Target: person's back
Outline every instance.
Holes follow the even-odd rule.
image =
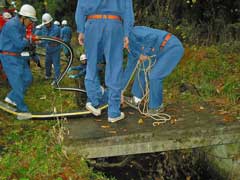
[[[132,88],[133,98],[126,101],[134,107],[137,108],[139,103],[146,103],[141,99],[144,97],[149,96],[148,109],[148,113],[160,113],[163,109],[163,81],[173,70],[182,58],[184,51],[182,44],[178,38],[172,34],[166,31],[162,30],[155,29],[143,26],[137,26],[132,29],[129,35],[129,49],[128,62],[124,72],[124,75],[122,79],[122,88],[124,89],[130,78],[132,73],[138,64],[137,73]],[[149,86],[149,91],[145,90]],[[144,93],[149,92],[149,95]]]
[[[25,36],[26,28],[20,23],[19,18],[20,17],[16,16],[15,17],[8,21],[3,28],[1,33],[0,36],[1,41],[0,42],[0,50],[5,51],[7,51],[19,53],[25,48],[28,43],[27,41],[22,41],[22,40]],[[20,38],[15,38],[18,37]]]

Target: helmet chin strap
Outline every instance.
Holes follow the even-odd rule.
[[[22,16],[22,23],[25,27],[25,20],[26,18]]]

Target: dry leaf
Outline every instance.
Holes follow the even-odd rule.
[[[176,118],[172,118],[170,122],[172,124],[176,124],[177,120]]]
[[[230,115],[225,115],[224,118],[224,122],[233,122],[234,121],[233,117],[229,116]]]
[[[96,119],[96,122],[102,122],[102,120],[100,119]]]
[[[222,115],[229,113],[228,112],[224,110],[219,110],[219,114]]]
[[[102,125],[101,128],[106,129],[111,127],[107,125]]]
[[[131,115],[134,115],[136,113],[132,112],[127,112]]]
[[[45,95],[41,97],[40,96],[40,100],[45,100],[46,99],[46,95]]]
[[[142,118],[141,117],[138,121],[138,124],[143,124],[144,122]]]
[[[202,106],[199,107],[200,110],[204,110],[205,108]]]
[[[109,131],[109,133],[113,134],[117,134],[117,131]]]

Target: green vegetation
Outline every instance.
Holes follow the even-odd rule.
[[[239,54],[240,50],[240,26],[239,22],[240,14],[240,1],[236,0],[223,1],[215,0],[211,1],[189,0],[191,1],[184,0],[180,1],[174,0],[134,0],[134,5],[136,25],[145,25],[170,31],[181,39],[185,45],[185,54],[181,62],[175,70],[165,81],[165,100],[167,104],[181,102],[194,104],[196,102],[208,102],[227,111],[235,119],[240,119],[239,111],[240,107],[240,58]],[[95,172],[89,167],[85,159],[75,154],[67,154],[62,147],[64,140],[63,136],[66,131],[63,119],[52,121],[18,121],[12,116],[0,111],[0,179],[18,179],[22,180],[39,179],[52,179],[61,180],[66,179],[95,180],[104,180],[108,179],[103,174]],[[49,81],[44,80],[44,70],[40,70],[32,64],[34,79],[33,84],[27,93],[26,102],[29,106],[30,110],[34,112],[65,111],[75,110],[79,107],[76,104],[75,95],[71,92],[61,92],[53,89]],[[49,12],[58,20],[67,19],[75,30],[74,14],[77,1],[69,0],[56,0],[58,1],[44,0],[35,1],[31,0],[22,1],[18,0],[17,5],[18,9],[24,3],[28,3],[32,4],[36,7],[38,15],[39,23],[41,23],[41,15],[45,12]],[[10,88],[0,86],[0,99],[3,100]],[[74,49],[77,59],[84,50],[77,45]],[[63,84],[70,86],[75,86],[75,82],[65,78]],[[77,37],[75,33],[72,44],[77,44]]]
[[[75,154],[67,154],[62,147],[64,141],[63,136],[66,131],[63,124],[65,120],[47,121],[18,121],[4,112],[1,112],[0,123],[0,136],[1,134],[0,147],[1,154],[0,163],[0,179],[63,179],[66,177],[76,179],[108,179],[103,175],[92,171],[88,166],[84,159]],[[165,81],[165,99],[166,103],[185,102],[183,103],[209,102],[215,105],[220,106],[229,112],[235,119],[239,118],[240,86],[239,88],[240,74],[239,70],[240,64],[240,58],[238,54],[240,46],[235,41],[236,45],[224,44],[220,46],[198,47],[200,46],[186,46],[185,51],[185,55],[179,65],[175,70]],[[63,111],[63,106],[65,111],[76,109],[75,95],[70,92],[61,92],[52,88],[49,81],[43,80],[45,74],[32,64],[34,76],[34,82],[27,94],[26,101],[32,111],[39,112],[46,112],[55,110],[59,111]],[[4,98],[9,88],[4,87],[0,89],[0,99]],[[63,84],[74,86],[74,81],[65,78]],[[182,94],[179,89],[183,83],[188,86]]]
[[[62,149],[61,144],[58,140],[61,138],[61,129],[58,123],[54,123],[20,122],[15,122],[12,124],[4,127],[4,134],[1,135],[2,139],[1,145],[5,146],[4,151],[0,160],[0,179],[47,179],[70,179],[68,178],[77,179],[93,179],[102,180],[106,179],[103,175],[99,173],[95,173],[90,169],[88,167],[86,161],[82,158],[74,155],[68,156],[64,153]],[[54,124],[54,128],[50,128],[53,126]]]
[[[95,180],[108,180],[103,174],[96,172],[89,168],[87,162],[84,158],[74,154],[67,154],[62,147],[64,140],[64,135],[67,131],[64,126],[65,119],[56,119],[53,121],[19,121],[15,119],[16,117],[11,116],[1,110],[0,123],[0,174],[0,179],[20,179],[24,180],[37,179],[45,180],[46,179],[55,179],[57,180],[73,178],[71,179]],[[76,103],[75,94],[71,92],[63,92],[56,90],[50,85],[51,80],[44,80],[44,69],[39,69],[34,63],[30,63],[34,77],[34,80],[32,85],[28,91],[25,100],[32,112],[40,112],[44,113],[51,112],[66,112],[79,109]],[[0,99],[4,99],[10,88],[6,86],[0,87]],[[62,85],[75,87],[75,81],[64,78]],[[62,66],[66,65],[63,61]]]

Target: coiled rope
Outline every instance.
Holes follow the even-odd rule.
[[[141,89],[143,95],[142,100],[136,105],[138,106],[137,109],[140,113],[141,114],[154,120],[153,125],[153,126],[157,126],[165,123],[171,120],[171,116],[169,114],[161,112],[157,112],[153,114],[149,112],[148,103],[149,105],[149,92],[150,94],[149,80],[148,75],[156,63],[157,61],[156,56],[150,56],[148,60],[148,65],[146,65],[138,60],[137,64],[126,86],[123,91],[123,93],[124,93],[129,85],[131,80],[136,72],[137,70],[138,72],[137,76],[140,81],[140,74],[142,70],[144,74],[145,86],[145,88],[143,87],[141,82],[139,82],[139,85]]]

